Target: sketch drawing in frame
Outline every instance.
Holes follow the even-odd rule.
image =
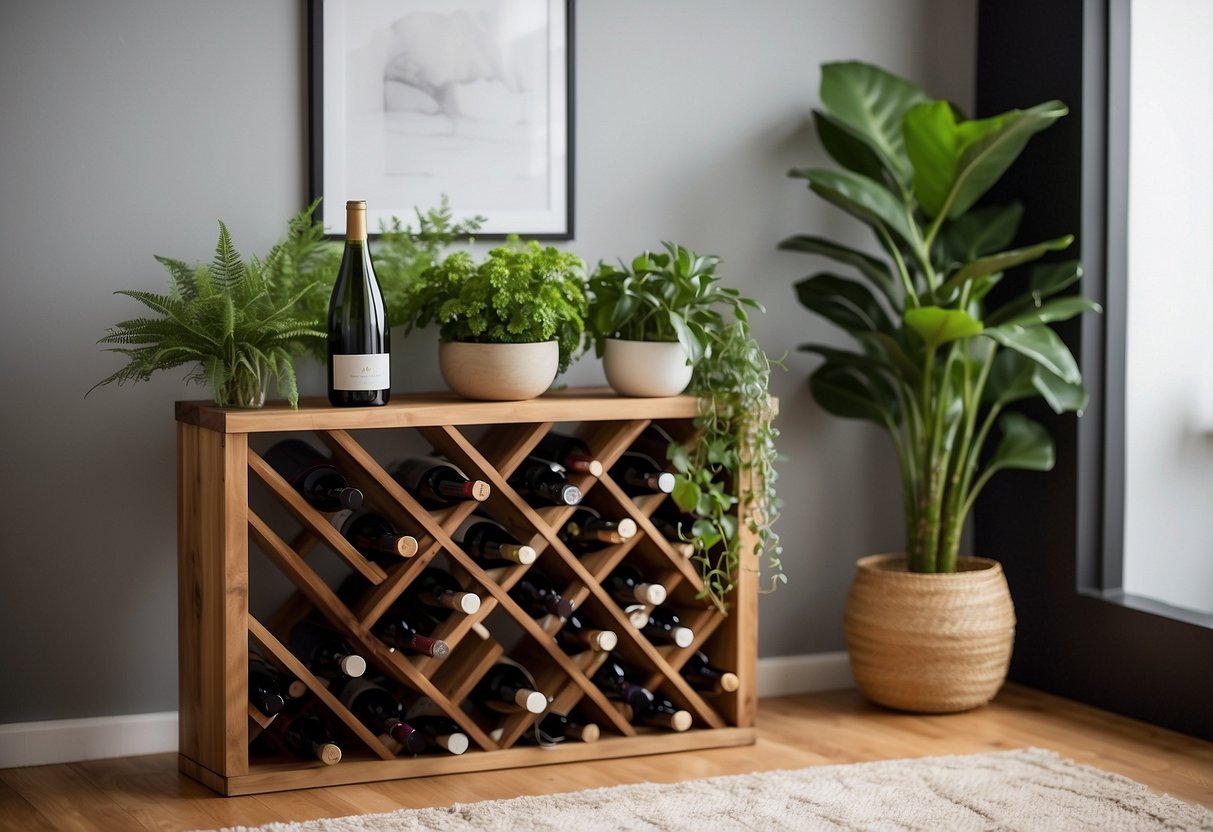
[[[572,238],[572,10],[570,0],[310,0],[310,195],[323,198],[319,213],[328,234],[344,235],[346,199],[366,199],[371,233],[396,216],[407,224],[415,218],[414,210],[437,206],[446,194],[456,221],[479,215],[487,219],[477,237],[496,238],[509,234],[550,239]]]

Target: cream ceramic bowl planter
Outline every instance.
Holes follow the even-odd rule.
[[[534,398],[545,392],[555,379],[559,364],[559,344],[554,341],[523,343],[494,343],[440,342],[439,347],[439,367],[444,380],[453,392],[470,399],[497,401],[517,401]]]
[[[637,341],[618,339],[607,339],[603,357],[603,366],[608,383],[618,394],[636,397],[662,397],[678,395],[683,392],[691,381],[694,368],[687,363],[686,354],[679,342]]]
[[[959,557],[956,573],[928,574],[908,572],[904,555],[876,555],[860,559],[844,612],[844,627],[852,671],[862,693],[872,701],[895,709],[927,713],[949,713],[972,709],[990,701],[1003,685],[1011,656],[1016,621],[1009,589],[1001,565],[992,559]]]

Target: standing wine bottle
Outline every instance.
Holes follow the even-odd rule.
[[[662,469],[651,456],[632,451],[623,454],[610,471],[611,477],[616,480],[624,491],[631,496],[657,493],[670,493],[674,490],[675,478],[673,474]]]
[[[268,449],[264,456],[265,462],[278,473],[318,511],[329,513],[360,507],[363,501],[363,493],[356,488],[352,488],[327,458],[306,442],[296,439],[287,439],[279,442]]]
[[[448,461],[434,457],[414,457],[396,464],[392,472],[393,478],[427,509],[438,509],[466,501],[483,502],[490,495],[490,486],[486,482],[470,479],[457,467]]]
[[[381,562],[392,562],[402,558],[412,557],[418,550],[418,542],[415,537],[399,533],[388,520],[372,512],[366,512],[351,515],[344,524],[341,530],[343,535],[353,547],[372,561]]]
[[[621,544],[636,535],[637,525],[632,518],[623,518],[617,521],[606,520],[595,510],[586,506],[579,506],[559,532],[559,536],[569,548],[577,552],[587,552],[599,550],[607,546]]]
[[[622,563],[612,572],[603,585],[615,600],[626,607],[636,602],[655,606],[664,602],[667,594],[665,588],[659,584],[646,582],[638,569],[629,563]]]
[[[696,651],[684,665],[681,672],[691,687],[698,691],[709,694],[730,693],[739,689],[740,681],[735,673],[723,670],[713,665],[706,654],[702,651]]]
[[[347,225],[345,249],[329,302],[328,319],[328,398],[333,406],[377,406],[387,404],[390,398],[390,330],[382,294],[374,272],[367,239],[366,201],[353,200],[346,203]]]
[[[536,724],[534,735],[535,741],[541,745],[548,746],[557,744],[567,739],[584,742],[596,742],[600,736],[600,729],[596,724],[582,722],[565,714],[554,712],[547,712]]]
[[[477,684],[470,695],[473,700],[492,710],[508,713],[525,711],[534,714],[542,713],[547,707],[547,697],[535,689],[535,684],[529,673],[516,663],[502,659],[492,666]]]
[[[602,463],[594,457],[590,448],[584,441],[574,436],[554,432],[550,432],[543,437],[534,450],[533,455],[541,459],[557,463],[569,471],[586,474],[596,477],[601,476],[604,469]]]
[[[617,646],[618,638],[614,631],[593,628],[589,623],[574,613],[569,616],[564,627],[557,631],[555,638],[558,644],[565,653],[573,655],[589,650],[600,652],[609,652]]]
[[[278,744],[290,752],[305,758],[317,759],[326,765],[333,765],[341,761],[342,755],[340,747],[336,744],[323,721],[317,715],[299,715],[282,713],[269,726],[267,733],[276,740]]]
[[[530,546],[521,544],[500,524],[490,519],[480,516],[472,515],[465,519],[452,535],[452,539],[461,545],[468,555],[480,561],[483,568],[495,568],[501,566],[526,565],[534,562],[537,556],[535,549]]]
[[[582,493],[578,487],[568,482],[564,468],[559,464],[543,460],[533,456],[527,458],[507,481],[525,498],[541,504],[564,506],[572,506],[581,503]]]
[[[363,675],[366,669],[366,661],[354,652],[347,642],[334,630],[312,619],[305,619],[292,628],[289,638],[289,649],[316,676],[330,680]]]
[[[643,634],[652,642],[662,644],[672,644],[681,648],[687,647],[694,641],[694,633],[690,628],[683,626],[677,614],[663,607],[656,607],[649,612],[647,619],[641,629]]]
[[[276,715],[282,711],[285,705],[285,698],[281,683],[281,675],[258,655],[250,654],[248,664],[248,701],[259,711],[267,717]]]
[[[436,618],[444,619],[450,611],[472,614],[478,611],[481,605],[481,598],[473,593],[464,591],[458,580],[449,572],[434,566],[425,568],[410,585],[406,590],[404,596],[407,601],[416,605],[424,606],[429,614]]]
[[[426,744],[423,736],[412,726],[404,721],[404,707],[387,689],[366,679],[357,679],[346,684],[341,690],[340,700],[352,714],[368,727],[377,733],[386,734],[410,753],[417,753],[424,749]]]
[[[566,620],[572,613],[572,605],[570,601],[563,598],[555,584],[544,574],[533,568],[527,571],[509,591],[509,595],[532,617],[541,618],[547,615],[553,615]]]

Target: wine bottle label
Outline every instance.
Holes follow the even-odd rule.
[[[381,390],[390,388],[390,355],[386,353],[378,354],[346,355],[332,355],[333,373],[333,388],[337,390],[360,391]]]

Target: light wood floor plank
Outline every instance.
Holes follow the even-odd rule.
[[[758,743],[753,746],[444,776],[224,799],[176,772],[175,753],[34,768],[0,770],[0,831],[9,832],[60,830],[168,832],[387,811],[640,782],[665,782],[755,771],[942,754],[965,754],[1034,746],[1123,775],[1184,800],[1213,808],[1213,744],[1111,714],[1012,684],[990,705],[962,715],[926,716],[895,713],[870,705],[853,689],[760,701]]]

